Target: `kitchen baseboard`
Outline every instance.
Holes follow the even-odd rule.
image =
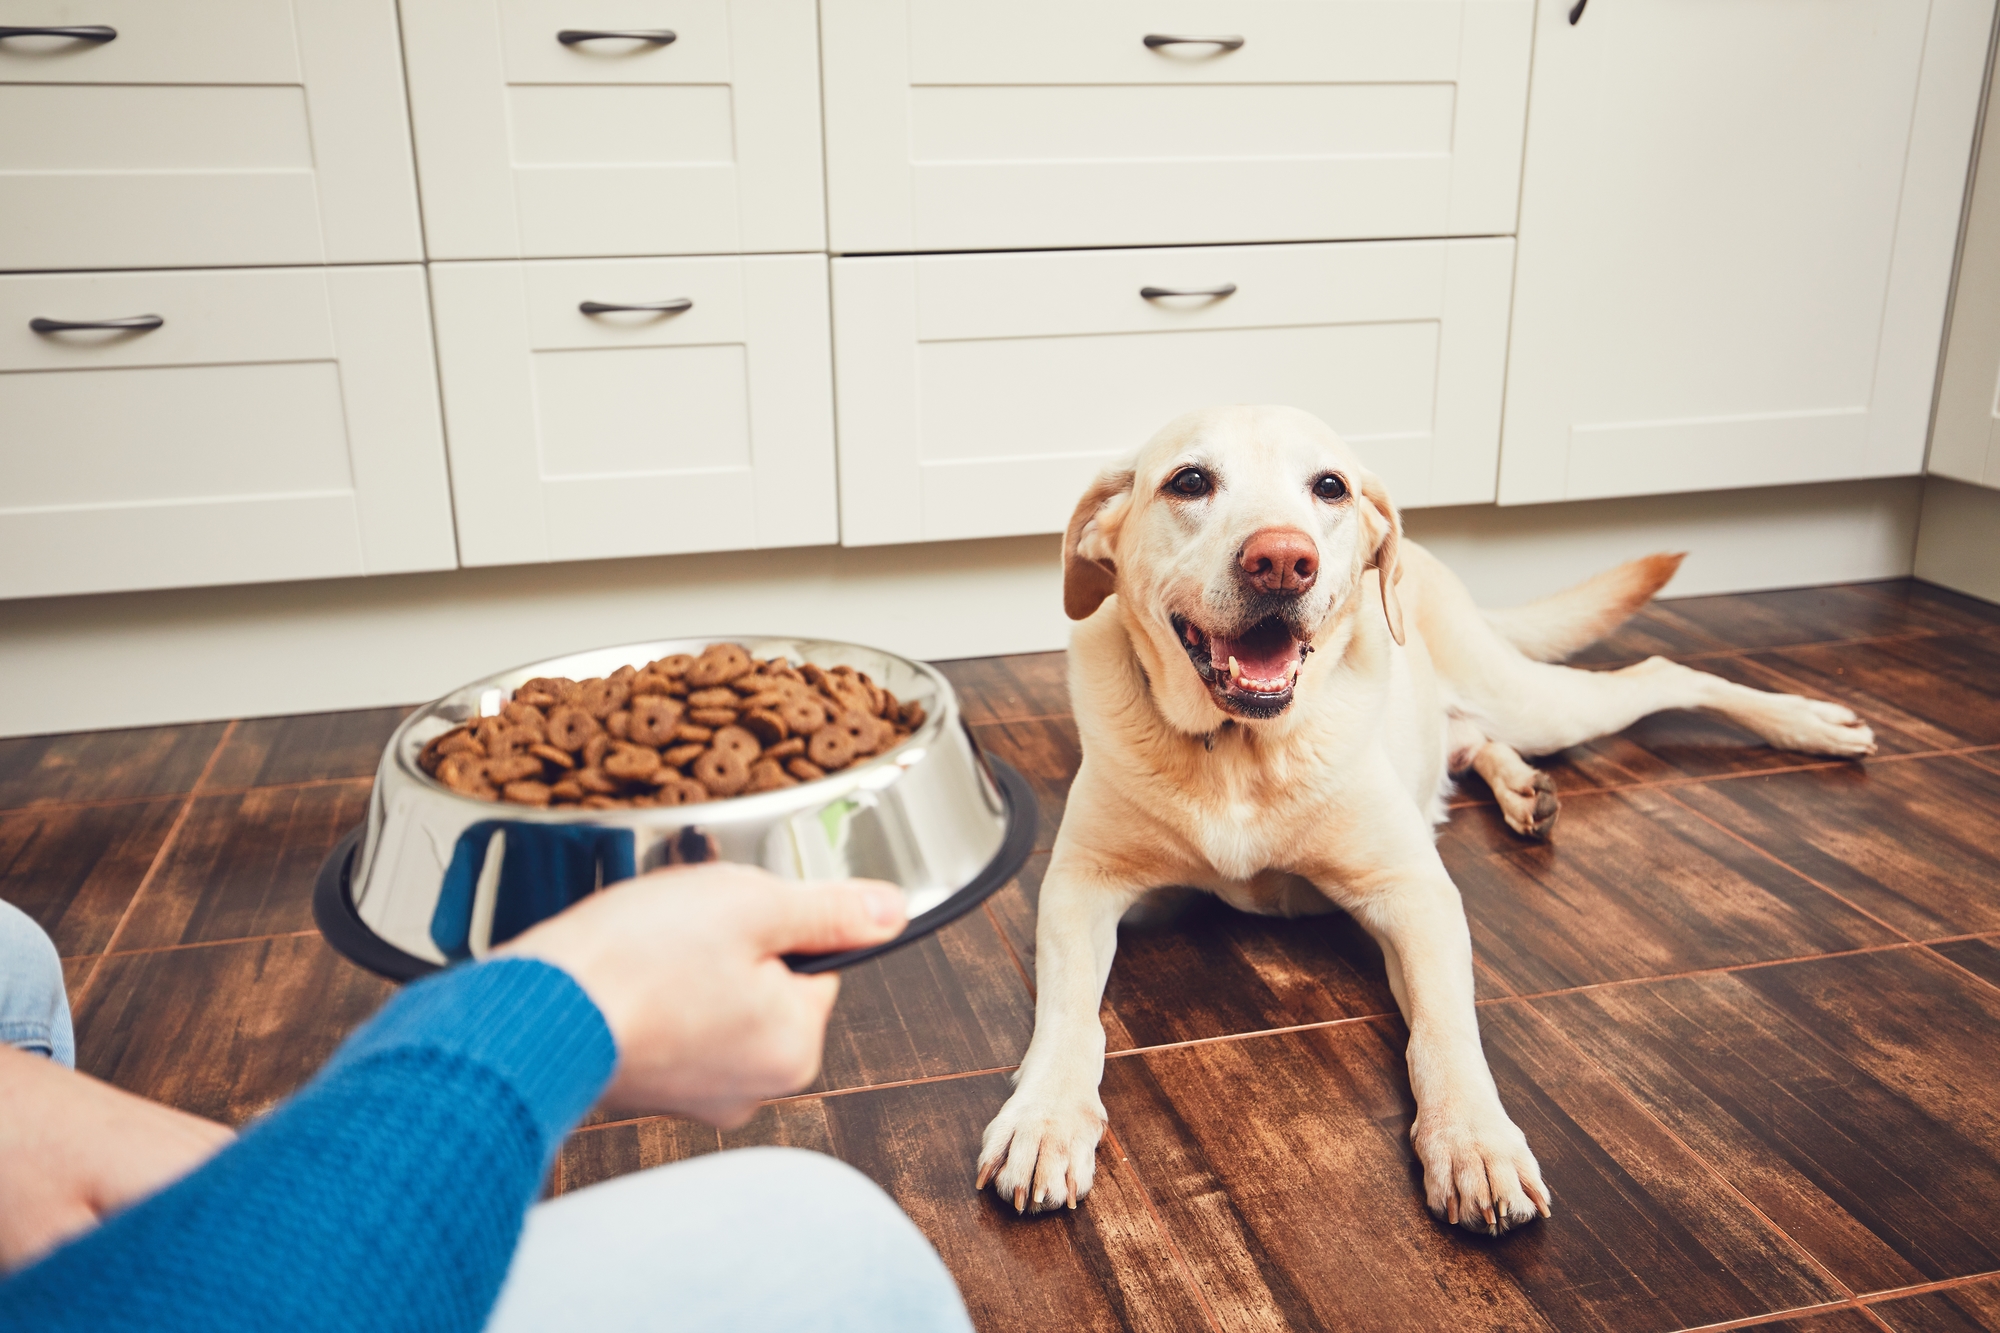
[[[844,638],[934,659],[1061,648],[1069,629],[1060,609],[1059,538],[1041,536],[855,549],[828,547],[477,569],[364,578],[19,600],[0,608],[0,676],[13,685],[0,702],[0,737],[414,703],[508,665],[615,642],[689,635],[777,632]],[[1487,606],[1530,600],[1631,556],[1664,549],[1692,552],[1668,595],[1680,596],[1897,577],[1911,574],[1924,480],[1899,479],[1520,507],[1468,506],[1411,512],[1407,528],[1453,566]]]

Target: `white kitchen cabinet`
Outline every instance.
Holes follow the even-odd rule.
[[[0,0],[0,26],[85,24],[96,39],[23,35],[0,42],[0,270],[416,261],[423,258],[394,0],[95,0],[87,5],[51,0]]]
[[[1993,9],[1992,0],[1632,0],[1590,4],[1572,27],[1568,0],[1543,0],[1539,13],[1524,179],[1499,494],[1501,504],[1909,474],[1921,469],[1957,225]]]
[[[817,27],[813,0],[413,0],[403,10],[427,245],[431,259],[652,255],[823,250]]]
[[[0,596],[29,596],[451,568],[455,561],[423,269],[417,266],[0,276]],[[158,316],[159,327],[36,332],[30,321],[88,322]]]
[[[825,257],[804,255],[676,259],[450,263],[431,266],[461,563],[483,565],[834,543],[837,524]],[[585,314],[584,304],[668,307]]]
[[[832,250],[843,253],[1038,248],[1512,233],[1514,226],[1532,26],[1532,0],[1044,0],[990,7],[949,0],[823,0],[829,223]]]
[[[1978,162],[1967,218],[1939,387],[1927,469],[1930,473],[2000,489],[2000,114],[2000,83],[1990,90]]]
[[[1060,531],[1091,476],[1184,410],[1219,403],[1286,403],[1320,415],[1355,445],[1401,505],[1473,504],[1493,497],[1513,243],[1498,239],[835,259],[833,264],[843,542],[863,545]],[[1159,288],[1226,295],[1143,295]]]

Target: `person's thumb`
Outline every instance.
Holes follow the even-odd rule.
[[[766,930],[764,942],[774,953],[826,953],[868,946],[895,937],[908,921],[902,892],[891,884],[875,881],[849,880],[788,886],[778,899],[777,909]]]

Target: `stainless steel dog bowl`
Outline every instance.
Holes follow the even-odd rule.
[[[348,834],[325,861],[315,890],[315,918],[328,941],[358,964],[402,981],[488,951],[606,884],[666,865],[718,859],[756,865],[793,880],[865,876],[898,884],[906,894],[911,924],[899,938],[866,950],[786,959],[796,970],[816,972],[849,965],[925,935],[976,905],[1018,871],[1033,843],[1036,806],[1026,784],[1010,767],[981,754],[962,721],[954,691],[933,667],[859,645],[784,637],[718,635],[611,647],[522,666],[465,686],[412,713],[393,734],[380,763],[366,822]],[[479,800],[453,792],[424,774],[416,761],[426,741],[469,719],[496,714],[518,686],[537,676],[595,677],[679,652],[697,653],[711,642],[740,642],[758,659],[782,655],[798,665],[851,666],[926,710],[926,721],[900,746],[827,777],[786,789],[686,806],[615,810],[540,809]]]

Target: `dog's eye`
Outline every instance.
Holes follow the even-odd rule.
[[[1199,497],[1208,494],[1214,488],[1207,474],[1197,467],[1185,467],[1173,475],[1167,484],[1175,493],[1187,497]]]
[[[1328,474],[1319,478],[1315,483],[1313,489],[1316,497],[1329,502],[1341,500],[1348,495],[1349,489],[1344,479],[1337,474]]]

